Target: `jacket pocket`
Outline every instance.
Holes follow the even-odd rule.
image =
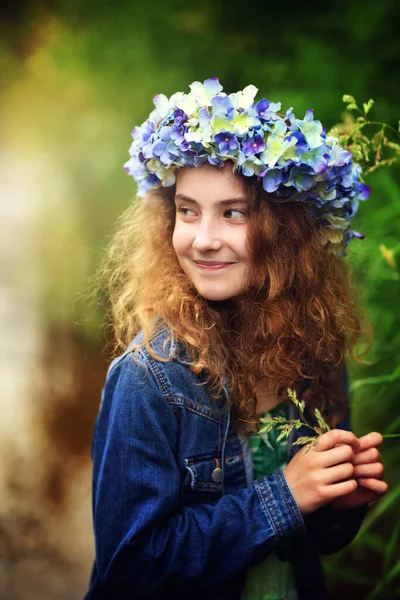
[[[196,503],[217,501],[222,492],[222,475],[221,462],[219,457],[211,456],[203,456],[199,457],[192,457],[184,459],[185,471],[185,475],[183,489],[183,496],[185,503],[191,505]]]

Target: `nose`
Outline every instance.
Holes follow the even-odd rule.
[[[204,218],[199,222],[192,245],[195,250],[202,252],[209,250],[219,250],[222,246],[222,241],[219,232],[217,224],[207,219]]]

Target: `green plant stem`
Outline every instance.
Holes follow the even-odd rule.
[[[377,125],[382,126],[382,128],[388,127],[386,128],[388,128],[398,136],[400,137],[400,133],[390,125],[385,123],[373,121],[367,121],[364,123],[362,123],[355,127],[349,135],[349,139],[351,139],[357,131],[361,130],[364,127],[368,125]]]

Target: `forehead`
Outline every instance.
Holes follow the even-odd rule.
[[[233,166],[231,162],[225,163],[222,168],[205,163],[199,167],[185,167],[177,171],[176,193],[181,194],[199,200],[212,198],[217,201],[232,197],[247,196],[245,187],[241,178],[234,175],[233,170]]]

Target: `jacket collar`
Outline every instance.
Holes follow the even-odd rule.
[[[166,358],[171,358],[178,362],[188,366],[194,364],[194,361],[183,341],[177,337],[171,329],[164,323],[161,320],[157,325],[155,331],[149,341],[150,345],[157,353]]]

